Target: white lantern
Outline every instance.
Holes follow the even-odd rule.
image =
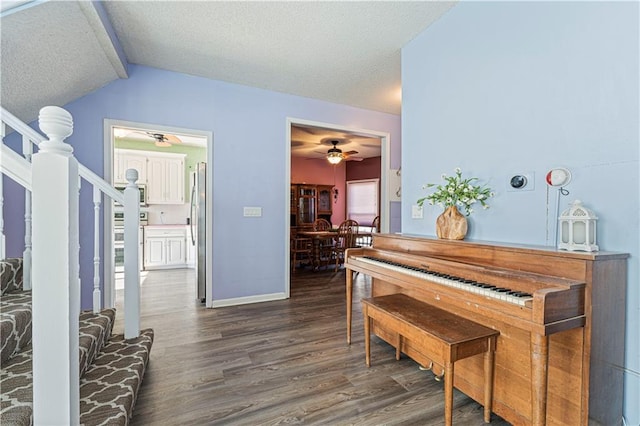
[[[572,251],[585,251],[589,252],[598,251],[598,247],[596,244],[596,222],[597,218],[593,211],[584,207],[580,200],[576,200],[559,216],[560,240],[557,248]]]

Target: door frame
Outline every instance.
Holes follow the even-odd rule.
[[[152,131],[158,133],[175,133],[192,135],[206,138],[206,158],[207,168],[205,225],[208,234],[212,236],[213,223],[213,132],[207,131],[154,124],[111,119],[104,119],[103,134],[104,158],[103,167],[105,180],[113,185],[114,135],[113,127],[125,127],[143,131]],[[104,218],[103,223],[103,306],[112,308],[115,304],[115,275],[112,252],[113,248],[113,219],[112,204],[105,199],[103,203]],[[206,294],[205,307],[213,307],[213,238],[206,238]]]
[[[368,129],[364,129],[323,122],[287,117],[286,122],[285,175],[285,185],[284,189],[285,199],[285,234],[284,238],[285,246],[285,273],[286,281],[285,294],[286,298],[290,298],[290,275],[291,271],[290,264],[290,241],[289,237],[290,229],[290,212],[291,158],[291,129],[292,125],[298,125],[319,127],[344,132],[356,133],[381,139],[381,146],[380,203],[380,214],[381,218],[380,222],[381,232],[389,232],[390,201],[387,193],[388,187],[388,174],[390,167],[390,133]]]

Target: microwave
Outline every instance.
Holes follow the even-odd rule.
[[[146,206],[147,204],[147,199],[146,195],[147,191],[146,185],[141,184],[143,185],[138,185],[140,198],[140,206]],[[123,193],[126,187],[126,184],[122,184],[120,185],[116,184],[115,186],[114,184],[115,189]],[[120,206],[120,203],[116,203],[117,206]]]

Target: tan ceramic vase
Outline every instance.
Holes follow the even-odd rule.
[[[456,206],[451,206],[446,208],[444,212],[436,219],[436,233],[437,237],[442,239],[461,240],[465,238],[467,231],[467,218],[459,212]]]

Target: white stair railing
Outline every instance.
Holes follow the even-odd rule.
[[[29,162],[24,158],[8,147],[3,144],[0,147],[0,173],[7,176],[16,182],[26,190],[24,191],[30,193],[31,187],[31,167]],[[5,239],[3,210],[4,202],[4,197],[3,182],[0,178],[0,259],[6,258],[6,243]],[[3,122],[2,127],[2,136],[4,139],[5,130],[5,126]],[[29,283],[23,284],[30,287]]]
[[[15,181],[31,194],[25,202],[25,217],[28,234],[25,238],[25,252],[34,260],[29,272],[35,285],[32,290],[33,389],[34,424],[79,424],[78,329],[78,318],[80,307],[79,252],[79,176],[93,185],[94,227],[94,255],[93,310],[101,310],[99,217],[103,193],[124,206],[125,228],[125,338],[131,338],[139,336],[140,316],[138,241],[139,235],[139,190],[136,184],[137,170],[127,170],[128,185],[123,194],[82,165],[73,157],[73,148],[63,141],[72,133],[72,117],[67,111],[57,107],[44,107],[40,113],[40,128],[48,135],[47,139],[2,108],[2,143],[0,147],[0,172]],[[23,157],[4,144],[6,125],[23,136]],[[1,208],[4,202],[0,178],[0,255],[5,256],[4,220]],[[32,155],[32,143],[39,146],[39,152]]]
[[[3,213],[4,209],[3,182],[2,173],[0,176],[0,259],[6,259],[6,244],[4,230],[4,220]],[[2,151],[0,151],[0,165],[2,162]]]
[[[125,215],[130,208],[124,203],[124,195],[108,183],[81,164],[78,164],[79,174],[81,178],[93,186],[94,222],[93,285],[93,311],[98,312],[102,307],[102,296],[100,272],[100,239],[99,218],[102,201],[102,194],[124,206]],[[6,125],[22,135],[23,141],[23,152],[31,153],[33,144],[37,146],[46,139],[40,134],[5,109],[0,108],[3,132]],[[1,163],[4,167],[5,160],[12,160],[17,161],[22,160],[20,169],[18,173],[6,173],[23,187],[29,189],[21,176],[29,175],[28,166],[24,166],[24,158],[2,143],[2,159]],[[2,213],[0,209],[0,238],[2,258],[5,250]],[[30,249],[31,233],[25,232],[25,252]],[[125,241],[125,258],[132,256],[138,257],[138,250],[127,250]],[[31,266],[24,264],[25,274],[30,275]],[[32,215],[25,210],[25,219],[30,221]],[[139,320],[130,318],[124,320],[136,322]],[[137,278],[136,287],[139,287],[139,272]],[[139,213],[134,216],[138,221]],[[125,235],[125,239],[134,237]],[[25,200],[30,197],[25,193]],[[25,224],[26,229],[31,227]],[[125,296],[125,305],[128,303]],[[139,205],[136,200],[135,206]],[[29,149],[25,145],[30,145]]]

